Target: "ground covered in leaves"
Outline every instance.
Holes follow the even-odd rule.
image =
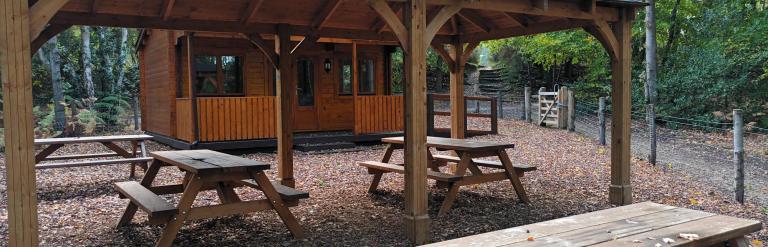
[[[295,173],[298,189],[310,192],[311,198],[292,210],[305,230],[308,239],[294,240],[273,211],[216,219],[193,221],[183,227],[175,243],[181,246],[400,246],[409,245],[402,231],[403,177],[390,174],[384,176],[378,194],[368,194],[367,189],[371,178],[365,170],[355,165],[356,161],[379,160],[384,150],[382,145],[373,145],[358,151],[316,154],[299,152],[295,154]],[[451,212],[443,217],[435,217],[445,192],[431,187],[429,201],[432,220],[432,241],[439,241],[579,214],[611,207],[607,202],[610,150],[597,145],[594,140],[575,133],[538,127],[518,121],[502,120],[499,124],[500,135],[476,137],[480,139],[516,143],[516,149],[508,151],[515,162],[536,164],[539,169],[524,176],[523,183],[531,200],[531,204],[520,204],[509,182],[502,181],[463,188]],[[145,216],[140,212],[132,225],[119,229],[114,227],[128,201],[118,198],[111,184],[128,179],[128,165],[44,170],[37,173],[41,246],[151,246],[159,235],[161,227],[147,225]],[[740,205],[731,201],[729,196],[680,172],[664,170],[637,160],[632,163],[632,181],[635,201],[651,201],[767,222],[764,209],[751,204]],[[8,231],[5,168],[0,167],[0,245],[6,243]],[[159,174],[158,182],[165,184],[177,183],[181,177],[177,170],[167,169]],[[275,163],[274,152],[243,154],[248,158]],[[96,145],[82,145],[63,149],[58,152],[99,152]],[[195,203],[201,205],[217,203],[216,192],[204,192]],[[237,189],[245,199],[263,196],[246,189]],[[764,230],[749,237],[759,240],[768,240],[768,233]],[[170,149],[154,143],[148,147],[150,151]],[[402,152],[397,152],[394,159],[402,161]],[[179,197],[167,197],[174,203]]]

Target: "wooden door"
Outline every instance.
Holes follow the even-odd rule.
[[[292,97],[294,101],[294,128],[298,131],[311,131],[319,129],[317,109],[318,100],[317,93],[317,69],[318,63],[310,58],[304,57],[296,58],[294,74],[296,80],[294,86],[295,93]]]

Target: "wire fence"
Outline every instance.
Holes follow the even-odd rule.
[[[656,155],[657,165],[667,171],[680,172],[706,182],[715,188],[731,195],[735,188],[735,179],[733,123],[702,120],[673,116],[660,115],[655,117],[656,133]],[[763,181],[768,181],[768,129],[746,125],[744,129],[744,136],[746,187],[747,200],[768,206],[768,183]],[[651,142],[650,127],[645,110],[631,111],[631,148],[634,156],[646,160],[651,152]],[[599,107],[597,102],[577,101],[575,108],[575,123],[576,131],[597,141],[600,136]],[[521,96],[506,96],[502,101],[503,119],[523,119],[525,99]],[[537,97],[530,96],[532,124],[537,124],[540,118]],[[610,140],[612,112],[610,102],[607,102],[604,113],[606,120],[606,140]]]

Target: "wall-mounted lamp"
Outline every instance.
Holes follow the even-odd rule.
[[[328,58],[327,57],[324,61],[324,69],[326,73],[330,72],[332,68],[332,63],[330,59]]]

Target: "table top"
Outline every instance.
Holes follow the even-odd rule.
[[[41,145],[64,144],[80,143],[99,142],[105,142],[128,141],[141,141],[150,140],[154,137],[147,135],[142,134],[138,135],[129,135],[107,136],[99,136],[77,137],[59,138],[55,138],[35,139],[34,141],[35,145]]]
[[[181,150],[179,151],[162,151],[152,152],[150,156],[167,164],[176,166],[186,171],[198,173],[203,172],[216,172],[245,171],[255,171],[266,170],[270,168],[270,164],[254,160],[247,159],[237,156],[209,150]]]
[[[743,219],[649,202],[643,202],[635,204],[578,215],[466,237],[432,244],[427,246],[571,246],[655,246],[658,242],[663,246],[690,245],[693,241],[699,246],[708,246],[725,241],[741,237],[747,234],[758,231],[763,227],[760,221]],[[697,238],[689,239],[681,238],[681,234],[697,234]],[[666,244],[662,241],[666,238],[673,240],[672,244]],[[533,237],[531,242],[528,237]]]
[[[494,150],[514,148],[514,144],[492,142],[488,141],[482,141],[462,139],[457,139],[427,136],[427,146],[443,149],[465,151],[475,151]],[[404,137],[400,136],[401,137],[396,137],[382,138],[382,142],[396,144],[404,144]]]

